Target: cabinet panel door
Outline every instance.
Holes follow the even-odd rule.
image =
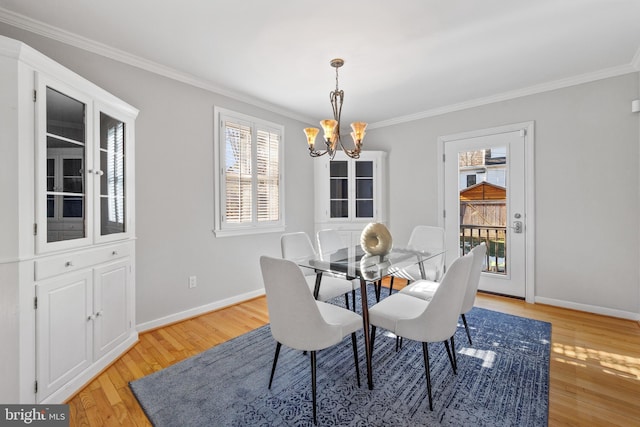
[[[105,265],[94,269],[94,275],[95,285],[94,289],[95,331],[94,341],[95,359],[99,358],[115,347],[128,336],[129,326],[128,310],[130,274],[130,262],[128,258],[121,261]]]
[[[37,371],[38,385],[38,401],[41,401],[87,368],[92,362],[92,280],[90,270],[66,275],[57,279],[42,282],[36,285],[36,293],[38,300],[38,307],[36,311]]]

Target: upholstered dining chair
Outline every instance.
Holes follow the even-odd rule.
[[[271,333],[276,342],[276,348],[268,387],[270,390],[282,344],[294,349],[311,352],[311,372],[314,425],[316,421],[316,352],[340,343],[347,335],[351,335],[358,387],[360,382],[356,336],[356,331],[362,328],[362,317],[358,314],[334,305],[315,300],[308,290],[306,281],[300,268],[292,261],[264,256],[259,259],[266,293]]]
[[[484,242],[476,246],[471,251],[474,255],[474,260],[470,272],[464,299],[460,314],[462,318],[470,346],[473,345],[467,321],[465,314],[469,312],[473,307],[478,287],[483,265],[483,261],[486,255],[486,246]],[[421,280],[415,282],[404,288],[399,292],[429,301],[432,299],[436,289],[440,286],[440,283],[426,280]]]
[[[318,250],[322,256],[323,253],[330,253],[346,248],[338,231],[334,229],[324,229],[318,231],[316,235]],[[355,310],[356,291],[359,287],[359,279],[352,279],[352,293],[353,309]]]
[[[309,237],[305,232],[295,232],[293,233],[286,233],[281,236],[281,246],[282,258],[290,260],[300,258],[318,256]],[[315,298],[321,301],[327,301],[341,295],[345,295],[345,305],[349,309],[348,293],[353,292],[354,286],[352,282],[344,278],[336,277],[326,274],[322,274],[318,293]],[[314,293],[316,286],[317,275],[313,270],[306,268],[303,271],[308,286],[312,293]]]
[[[376,328],[383,328],[392,332],[397,336],[421,342],[423,353],[430,410],[433,410],[428,347],[428,343],[443,341],[453,370],[457,374],[457,366],[454,337],[457,327],[457,321],[462,304],[474,255],[470,253],[455,260],[443,277],[441,284],[434,293],[432,299],[428,301],[401,293],[391,295],[369,309],[369,321],[372,326],[370,344],[373,355]]]

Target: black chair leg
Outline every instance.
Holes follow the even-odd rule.
[[[376,303],[380,301],[381,289],[381,285],[382,281],[381,280],[377,280],[379,281],[376,281],[374,286],[375,290]]]
[[[281,347],[281,343],[277,342],[274,359],[272,366],[268,389],[269,388],[270,390],[272,383],[272,382],[274,375],[279,354]]]
[[[425,369],[427,384],[429,403],[429,407],[431,411],[433,411],[432,400],[431,382],[430,375],[429,357],[428,350],[428,345],[427,341],[422,343]]]
[[[373,326],[371,327],[370,344],[370,352],[372,358],[373,352],[374,344],[376,328],[377,327]]]
[[[456,364],[454,359],[455,355],[455,349],[453,356],[450,348],[448,340],[444,340],[444,343],[450,363],[454,372],[454,374],[457,374],[457,369]]]
[[[472,342],[470,334],[470,332],[465,315],[466,314],[461,314],[461,315],[466,332],[468,339],[470,345],[473,345]]]
[[[391,295],[393,290],[394,278],[394,276],[391,276],[390,278],[390,282],[389,295]]]
[[[359,365],[358,356],[357,345],[356,336],[355,332],[351,334],[353,348],[355,365],[356,370],[357,382],[359,388],[360,386],[360,382]]]
[[[345,299],[345,303],[346,309],[350,309],[349,304],[348,292],[344,294]]]
[[[311,351],[311,367],[312,385],[312,389],[313,411],[313,418],[314,424],[317,424],[316,411],[316,351]]]
[[[451,342],[451,348],[453,359],[454,364],[455,368],[454,367],[454,372],[457,376],[457,360],[455,348],[454,336],[452,335],[450,340]]]
[[[354,289],[353,288],[352,293],[353,311],[356,312],[356,290]]]

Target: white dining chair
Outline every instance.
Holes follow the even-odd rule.
[[[346,309],[320,301],[316,301],[308,291],[307,283],[301,270],[293,261],[263,256],[259,259],[266,293],[271,333],[276,342],[276,348],[268,388],[271,389],[278,358],[282,344],[293,349],[310,352],[313,410],[313,419],[316,424],[316,352],[340,343],[346,336],[351,335],[357,382],[360,387],[356,331],[362,328],[363,320],[360,315]]]
[[[308,235],[304,232],[295,232],[293,233],[286,233],[281,236],[281,246],[282,258],[291,260],[295,259],[316,257],[318,256]],[[353,293],[354,287],[353,282],[342,277],[337,277],[323,273],[320,281],[318,293],[315,298],[321,301],[327,301],[344,294],[346,307],[349,308],[348,294]],[[312,294],[315,293],[317,276],[316,272],[308,268],[303,268],[305,279]],[[353,307],[355,311],[355,297]]]
[[[457,366],[454,337],[457,326],[457,320],[462,306],[471,266],[474,255],[470,253],[455,260],[443,277],[441,286],[438,287],[430,301],[425,300],[401,293],[391,295],[369,309],[369,321],[372,326],[370,343],[372,355],[374,346],[376,329],[383,328],[393,333],[397,336],[421,342],[423,353],[430,410],[433,410],[428,347],[428,343],[443,341],[453,370],[457,374]]]
[[[462,318],[470,346],[472,341],[466,317],[465,315],[472,309],[475,301],[483,265],[483,261],[486,255],[486,246],[484,242],[476,246],[471,251],[474,255],[474,260],[470,272],[463,303],[460,314]],[[419,280],[402,289],[400,293],[410,295],[428,301],[432,299],[435,292],[441,283],[425,280]]]
[[[318,248],[321,258],[323,254],[330,254],[346,247],[338,231],[334,229],[324,229],[318,231],[316,234]],[[352,294],[353,308],[355,312],[356,291],[360,285],[359,279],[352,279]]]
[[[432,253],[444,251],[445,247],[445,232],[443,227],[419,225],[414,227],[410,236],[407,246],[408,248]],[[401,271],[394,274],[395,277],[406,279],[410,283],[419,280],[424,280],[439,281],[444,273],[445,254],[441,254],[422,263],[426,277],[422,277],[419,265],[414,265],[406,268]],[[391,289],[394,286],[392,282]]]

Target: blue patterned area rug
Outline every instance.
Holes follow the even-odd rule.
[[[473,347],[468,342],[461,323],[455,337],[459,373],[454,376],[443,343],[429,343],[434,410],[429,412],[421,345],[406,339],[402,348],[395,352],[395,336],[378,329],[373,357],[373,391],[366,386],[366,367],[363,335],[358,335],[362,387],[357,386],[350,338],[340,344],[317,353],[318,426],[365,426],[546,426],[548,418],[548,391],[551,324],[477,308],[466,315],[472,333]],[[271,390],[267,388],[275,345],[267,325],[210,349],[198,355],[130,383],[131,388],[151,422],[158,427],[195,426],[313,426],[309,355],[283,346]],[[376,301],[371,293],[369,301]]]

